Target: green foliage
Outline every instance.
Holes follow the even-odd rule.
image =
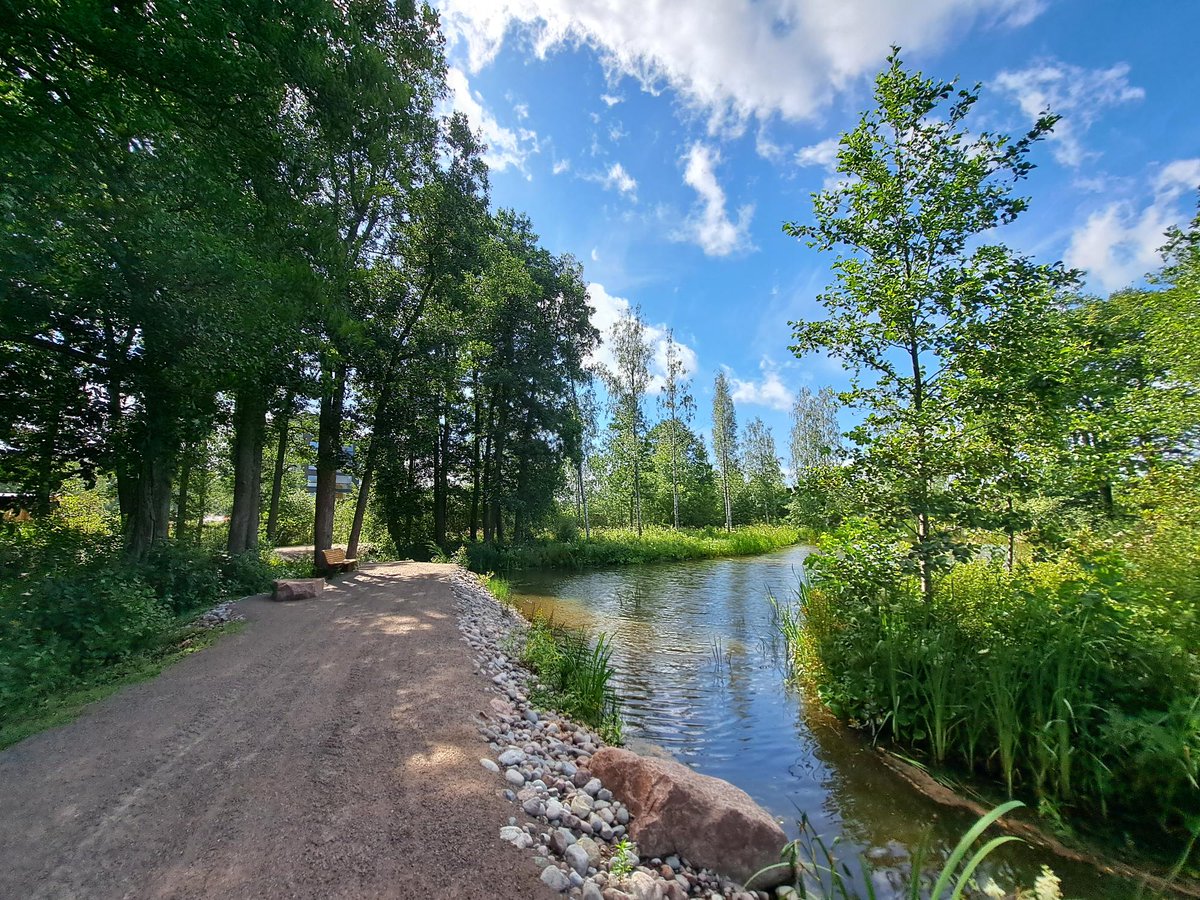
[[[281,493],[276,530],[276,544],[281,547],[311,544],[313,537],[313,523],[315,511],[315,498],[302,488]]]
[[[508,580],[497,576],[493,573],[488,573],[480,577],[484,587],[502,604],[507,605],[511,603],[512,586]]]
[[[121,556],[119,539],[103,531],[94,515],[78,513],[93,506],[81,498],[43,520],[7,527],[11,560],[24,562],[23,566],[7,566],[0,575],[0,723],[39,717],[38,709],[58,704],[60,697],[83,686],[105,683],[113,666],[139,666],[131,661],[161,653],[187,618],[229,596],[240,596],[269,589],[272,579],[289,575],[298,567],[253,553],[233,557],[177,542],[156,543],[145,559],[135,563]]]
[[[787,871],[796,897],[827,898],[831,900],[875,900],[875,881],[869,864],[860,857],[850,860],[838,857],[839,836],[829,841],[816,833],[805,814],[800,821],[800,837],[786,845],[781,852],[781,862],[761,869],[747,880],[748,888],[766,872]],[[998,806],[982,816],[959,840],[937,872],[931,875],[922,870],[926,852],[920,848],[914,853],[904,895],[909,900],[958,900],[965,896],[978,896],[983,888],[974,876],[981,864],[1002,845],[1020,840],[1010,835],[994,837],[975,850],[968,860],[967,855],[989,827],[1006,814],[1024,805],[1016,800]],[[1057,888],[1058,879],[1043,866],[1043,875],[1033,891],[1018,890],[1012,893],[1002,891],[989,879],[984,896],[1011,896],[1019,900],[1062,900]],[[857,880],[865,885],[866,895],[860,894],[854,885]],[[1049,890],[1049,880],[1054,882],[1055,890]]]
[[[783,230],[822,251],[837,251],[833,283],[819,298],[827,315],[819,320],[794,323],[794,354],[826,353],[842,361],[851,378],[851,389],[840,396],[842,403],[867,410],[863,420],[851,433],[857,475],[868,483],[869,511],[878,521],[912,533],[911,551],[920,566],[923,593],[931,598],[933,572],[952,563],[966,535],[955,527],[969,522],[980,501],[979,485],[995,485],[1024,454],[996,439],[979,448],[960,393],[978,377],[988,384],[986,407],[996,423],[1009,420],[1009,410],[1024,403],[1030,391],[996,390],[989,379],[996,371],[1028,373],[1030,354],[1024,344],[1040,333],[1059,290],[1072,280],[1058,265],[1039,265],[1002,245],[978,243],[1024,211],[1028,201],[1014,194],[1014,185],[1030,173],[1029,151],[1053,126],[1057,117],[1044,115],[1029,134],[1017,139],[967,126],[979,92],[906,70],[896,48],[875,80],[875,104],[839,142],[837,171],[844,177],[834,186],[813,196],[813,223],[787,223]],[[1003,502],[1013,492],[998,491]]]
[[[634,867],[633,860],[636,855],[636,848],[627,836],[623,836],[614,846],[613,854],[610,859],[610,873],[617,878],[621,878],[632,873]]]
[[[593,529],[591,540],[578,539],[570,543],[550,540],[504,548],[495,545],[479,543],[466,545],[472,571],[480,572],[554,568],[581,568],[595,566],[634,565],[656,562],[755,555],[793,545],[801,539],[801,532],[794,527],[757,525],[739,528],[729,533],[713,528],[675,530],[661,527],[644,529],[640,537],[631,529]]]
[[[1200,563],[1200,534],[1192,530],[1190,542],[1171,529],[1126,544],[1115,537],[1053,561],[1019,563],[1011,573],[998,563],[982,559],[959,565],[940,579],[932,607],[925,601],[906,549],[879,530],[858,522],[824,538],[809,566],[810,583],[799,591],[800,608],[780,613],[780,625],[792,648],[799,673],[838,716],[904,746],[927,753],[933,762],[997,780],[1009,795],[1024,795],[1046,810],[1109,821],[1114,828],[1157,833],[1181,846],[1200,819],[1200,659],[1196,657],[1195,595],[1179,596],[1176,571],[1193,571]],[[1153,565],[1165,552],[1185,556],[1163,579]]]
[[[610,639],[603,633],[594,639],[585,632],[554,625],[544,620],[536,620],[529,626],[521,653],[521,661],[537,675],[539,687],[531,695],[536,703],[554,708],[597,729],[604,739],[613,743],[620,743],[622,730],[619,700],[610,687],[610,681],[614,673],[610,663],[612,651]]]

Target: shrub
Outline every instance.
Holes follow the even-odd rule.
[[[176,542],[163,542],[155,545],[140,568],[146,581],[166,606],[176,613],[190,612],[211,604],[226,591],[222,574],[212,555],[195,546]]]
[[[1196,595],[1186,597],[1188,564],[1173,562],[1165,578],[1143,561],[1162,559],[1157,540],[1167,541],[1173,553],[1189,552],[1177,534],[1145,535],[1136,553],[1111,539],[1057,560],[1018,565],[1012,573],[986,559],[958,565],[938,580],[933,604],[922,599],[904,547],[867,523],[854,523],[829,536],[809,565],[809,586],[798,589],[799,609],[784,610],[778,618],[799,671],[836,715],[880,736],[929,755],[933,762],[996,779],[1010,796],[1025,795],[1045,811],[1071,810],[1083,817],[1102,817],[1118,828],[1153,829],[1184,841],[1200,817],[1200,666],[1186,606],[1195,607]]]
[[[521,655],[522,662],[539,676],[540,688],[534,694],[535,701],[555,708],[598,729],[605,739],[619,744],[621,732],[620,703],[609,685],[614,672],[611,666],[611,640],[603,633],[594,640],[584,631],[552,625],[544,620],[536,620],[528,629]]]

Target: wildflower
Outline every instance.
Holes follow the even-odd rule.
[[[1036,900],[1061,900],[1062,896],[1061,889],[1061,881],[1048,866],[1043,866],[1041,875],[1035,880],[1034,888]]]

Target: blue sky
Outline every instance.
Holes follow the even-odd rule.
[[[893,43],[902,45],[906,63],[931,75],[984,84],[973,127],[1020,131],[1045,107],[1064,115],[1055,137],[1035,150],[1037,169],[1025,188],[1032,210],[996,236],[1027,253],[1087,270],[1087,288],[1101,294],[1135,282],[1155,267],[1163,230],[1194,215],[1200,176],[1200,71],[1194,52],[1200,29],[1200,3],[1189,0],[567,0],[439,0],[448,46],[452,102],[469,116],[488,144],[494,204],[526,211],[549,250],[572,253],[583,263],[598,326],[604,329],[631,304],[640,306],[660,343],[671,328],[694,372],[699,428],[707,434],[712,378],[722,366],[733,380],[740,424],[760,415],[774,430],[780,455],[786,459],[788,407],[800,387],[844,386],[844,373],[828,360],[790,356],[788,320],[820,316],[815,297],[829,280],[831,259],[782,234],[781,223],[811,218],[810,194],[827,180],[836,138],[870,105],[871,80]]]

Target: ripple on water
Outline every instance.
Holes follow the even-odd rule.
[[[776,631],[769,594],[786,601],[809,548],[794,549],[757,558],[680,563],[573,573],[535,573],[516,582],[514,594],[526,609],[565,624],[610,634],[613,641],[614,686],[621,698],[628,739],[637,748],[659,748],[699,771],[733,782],[784,822],[785,829],[795,837],[800,816],[807,815],[817,833],[842,836],[841,854],[870,856],[876,871],[871,875],[880,897],[897,896],[908,852],[930,827],[934,851],[951,846],[971,824],[970,816],[932,804],[882,765],[874,752],[823,717],[808,717],[801,698],[787,684],[785,648]],[[1100,876],[1091,869],[1010,845],[991,865],[990,872],[1002,883],[1031,882],[1044,862],[1061,874],[1071,896],[1128,897],[1129,887]]]

